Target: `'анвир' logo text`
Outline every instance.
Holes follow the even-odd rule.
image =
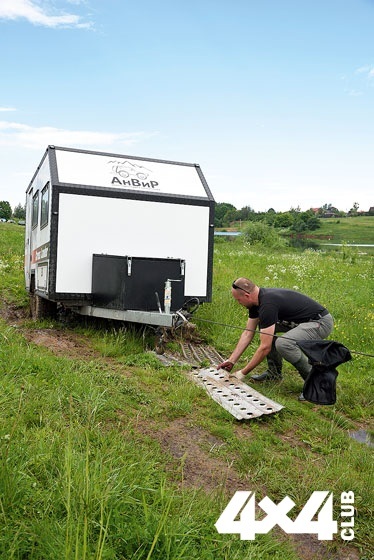
[[[111,160],[107,163],[112,165],[111,170],[114,176],[111,182],[113,186],[123,186],[137,189],[158,190],[158,182],[153,180],[149,180],[152,171],[141,165],[136,164],[127,160]]]

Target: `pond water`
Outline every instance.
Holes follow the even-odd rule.
[[[353,247],[370,248],[374,248],[374,244],[344,243],[330,243],[322,242],[316,239],[313,240],[309,239],[300,239],[296,238],[290,240],[290,245],[297,248],[304,249],[308,248],[312,248],[316,249],[329,246],[330,247]],[[215,231],[214,234],[216,236],[221,236],[234,237],[242,235],[242,232],[236,231]]]
[[[349,432],[350,437],[354,439],[360,443],[364,443],[370,447],[374,447],[374,442],[371,436],[366,430],[361,429],[357,431],[353,431]]]
[[[320,245],[325,246],[323,245],[334,246],[341,246],[358,247],[374,247],[374,244],[357,244],[343,243],[345,244],[339,243],[320,243]]]

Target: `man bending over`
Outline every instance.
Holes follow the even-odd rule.
[[[260,343],[249,362],[240,370],[233,374],[238,380],[244,380],[247,374],[253,371],[266,357],[268,366],[265,372],[251,377],[253,381],[277,380],[282,378],[282,358],[291,363],[305,381],[312,367],[306,356],[297,345],[296,341],[307,340],[319,340],[327,338],[333,328],[333,318],[325,307],[309,297],[294,290],[275,288],[263,288],[259,287],[247,278],[238,278],[232,285],[232,294],[239,304],[247,308],[249,317],[246,327],[229,359],[218,365],[218,369],[222,368],[230,372],[240,357],[252,341],[257,327],[260,333]],[[275,336],[277,332],[286,333],[282,336]],[[304,400],[301,394],[299,400]]]

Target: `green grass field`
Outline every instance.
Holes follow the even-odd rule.
[[[340,248],[336,248],[333,244],[344,245],[347,251],[351,253],[360,253],[364,252],[374,256],[374,216],[351,216],[353,217],[329,218],[322,218],[319,221],[321,227],[316,230],[302,232],[298,234],[295,233],[291,234],[293,239],[290,243],[296,246],[307,248],[309,246],[316,249],[320,249],[332,251],[340,251]],[[231,229],[245,231],[247,226],[254,222],[234,222]],[[372,247],[353,247],[349,248],[349,244],[366,245],[372,245]],[[287,240],[290,236],[289,231],[281,231],[281,233]]]
[[[373,436],[373,357],[373,323],[373,259],[367,255],[336,252],[255,249],[240,239],[215,242],[213,304],[203,304],[193,317],[204,339],[228,356],[246,322],[245,311],[230,298],[231,281],[244,274],[263,286],[287,287],[303,291],[326,305],[335,317],[335,329],[331,338],[345,344],[353,353],[353,360],[339,367],[336,405],[325,407],[297,401],[303,383],[291,366],[286,366],[283,382],[259,386],[260,392],[285,406],[279,414],[239,423],[187,379],[184,366],[163,366],[149,350],[154,343],[153,332],[125,325],[99,325],[83,320],[68,326],[50,320],[34,323],[22,314],[28,301],[23,286],[23,228],[9,224],[0,224],[0,297],[2,317],[0,321],[0,558],[34,560],[138,560],[142,559],[261,560],[368,560],[373,557],[372,522],[374,500],[373,448],[350,437],[350,431],[364,430]],[[238,535],[218,534],[214,525],[235,490],[254,490],[258,501],[266,495],[278,503],[287,495],[296,503],[295,512],[299,512],[314,490],[331,491],[334,496],[334,518],[338,520],[338,533],[331,542],[289,537],[276,528],[252,541],[241,541]],[[340,537],[340,494],[350,491],[355,495],[355,540],[344,543]]]
[[[358,217],[330,218],[320,220],[321,228],[314,233],[318,234],[332,236],[332,242],[337,243],[370,244],[374,244],[374,216],[362,216]]]

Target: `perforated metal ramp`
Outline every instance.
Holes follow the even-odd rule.
[[[215,348],[206,345],[187,342],[179,342],[179,351],[172,352],[166,348],[163,354],[158,356],[161,361],[166,365],[178,362],[177,363],[189,365],[192,367],[201,367],[203,363],[216,364],[223,362],[224,358],[219,354]]]
[[[245,383],[237,380],[234,376],[230,375],[224,370],[217,370],[215,366],[223,361],[223,357],[212,347],[201,344],[196,344],[180,342],[180,352],[171,353],[167,349],[164,354],[157,357],[166,365],[176,363],[190,365],[194,370],[187,372],[187,376],[195,383],[204,389],[212,399],[239,420],[248,420],[280,411],[284,407],[278,403],[264,396]],[[205,361],[213,365],[209,367],[201,367]]]
[[[246,420],[275,413],[281,410],[283,406],[264,396],[243,382],[239,381],[222,370],[218,370],[213,367],[188,372],[189,377],[198,385],[204,388],[211,398],[219,404],[238,420]]]

